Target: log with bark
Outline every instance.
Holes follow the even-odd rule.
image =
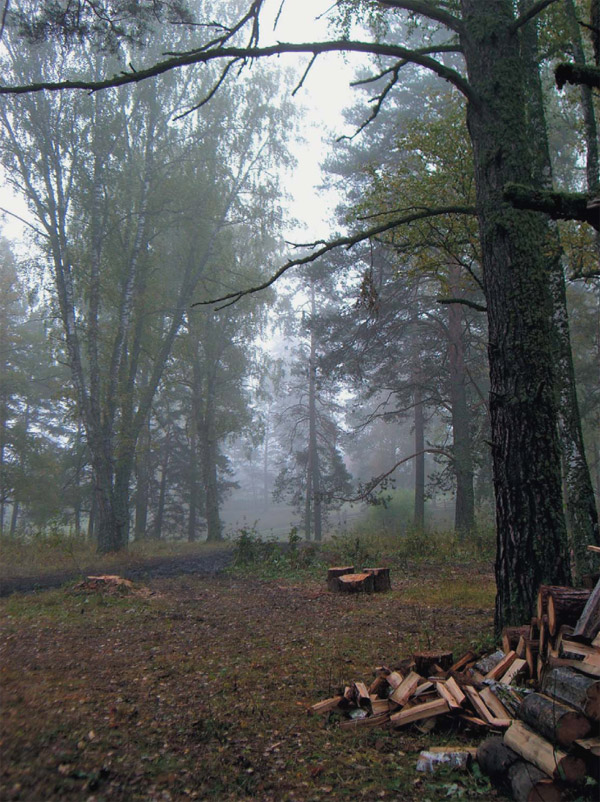
[[[586,775],[586,765],[584,760],[557,748],[520,721],[514,721],[504,735],[504,743],[528,762],[532,763],[551,778],[558,780],[563,779],[570,783],[581,783]]]
[[[562,667],[553,668],[545,674],[542,685],[542,689],[544,693],[564,703],[581,712],[586,716],[596,722],[600,721],[600,681],[596,679],[577,672],[570,668]]]
[[[488,775],[496,785],[509,790],[517,802],[560,802],[562,796],[559,786],[544,773],[530,763],[525,762],[516,752],[508,747],[500,737],[491,737],[481,743],[477,750],[477,761],[484,772]]]
[[[595,587],[591,592],[584,608],[575,626],[573,636],[585,638],[591,640],[598,635],[600,628],[600,580],[598,580]]]
[[[374,592],[385,592],[390,590],[391,588],[390,569],[381,567],[379,568],[364,568],[362,572],[372,574],[374,581]]]
[[[517,648],[521,637],[529,637],[529,626],[525,625],[520,626],[506,627],[502,630],[502,647],[504,652],[507,653]]]
[[[551,587],[548,593],[546,603],[547,607],[548,627],[551,635],[556,635],[561,625],[575,625],[578,621],[583,611],[590,596],[590,591],[586,589],[562,588]]]
[[[518,711],[519,718],[526,724],[553,744],[557,744],[566,749],[570,748],[575,740],[585,738],[590,733],[592,726],[590,720],[580,712],[548,696],[538,693],[532,693],[525,697]]]
[[[346,574],[337,577],[337,584],[336,591],[339,593],[372,593],[374,589],[374,580],[372,574],[363,573]]]
[[[334,592],[338,592],[338,581],[339,577],[350,574],[353,574],[355,570],[353,566],[343,566],[341,567],[329,567],[327,574],[327,586],[330,591]]]

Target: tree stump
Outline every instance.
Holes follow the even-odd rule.
[[[390,568],[364,568],[362,572],[372,574],[374,579],[374,592],[385,592],[391,589]]]
[[[372,574],[364,573],[355,574],[351,573],[337,577],[337,584],[336,591],[340,593],[360,593],[358,592],[372,593],[374,589],[374,579]]]
[[[423,653],[413,654],[413,660],[415,664],[415,671],[422,676],[426,677],[433,673],[438,673],[440,669],[447,671],[452,667],[453,661],[453,656],[452,652],[432,652],[428,653]]]
[[[354,566],[346,566],[344,567],[329,567],[327,574],[327,586],[330,591],[335,592],[339,592],[338,580],[340,576],[354,573]]]

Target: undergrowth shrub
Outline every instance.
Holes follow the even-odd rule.
[[[266,575],[272,576],[306,572],[312,570],[320,563],[320,550],[317,544],[304,543],[295,526],[290,531],[287,543],[281,543],[273,538],[263,539],[255,527],[243,527],[237,531],[233,538],[234,551],[233,556],[233,562],[234,570],[252,569],[253,573],[261,572]]]

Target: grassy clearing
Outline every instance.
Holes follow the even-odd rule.
[[[430,549],[383,538],[339,539],[328,544],[326,555],[293,543],[284,551],[252,540],[237,551],[237,567],[217,579],[183,577],[150,582],[154,595],[147,599],[79,593],[70,588],[5,599],[2,603],[3,767],[0,791],[2,800],[85,800],[89,802],[183,800],[317,802],[321,800],[390,800],[491,799],[494,793],[478,774],[421,777],[414,770],[418,750],[431,745],[476,743],[477,734],[446,730],[425,736],[416,731],[347,733],[338,729],[335,719],[308,717],[305,708],[354,679],[369,680],[374,665],[394,665],[403,657],[423,648],[462,650],[489,640],[492,624],[493,584],[487,555],[474,556],[471,548],[453,564],[447,562],[457,544],[439,535]],[[323,587],[324,565],[329,562],[344,562],[353,555],[356,563],[391,563],[394,587],[390,594],[350,597],[328,594]]]

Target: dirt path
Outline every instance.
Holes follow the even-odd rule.
[[[111,566],[110,570],[102,570],[89,567],[81,571],[67,571],[20,577],[0,578],[0,597],[6,597],[16,592],[23,593],[59,587],[70,581],[74,581],[95,571],[114,574],[133,580],[157,578],[170,578],[182,575],[216,575],[232,563],[232,549],[221,549],[213,553],[168,557],[152,558],[140,562]]]

